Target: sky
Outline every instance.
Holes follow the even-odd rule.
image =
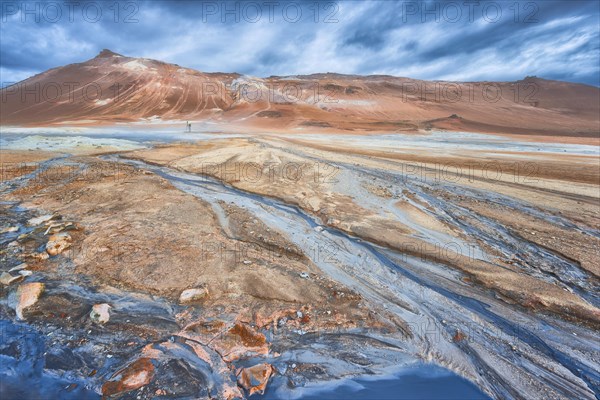
[[[515,81],[528,75],[600,86],[600,5],[599,1],[407,1],[294,1],[270,0],[217,2],[213,1],[103,1],[69,0],[28,2],[1,0],[0,39],[0,82],[5,86],[51,68],[92,58],[105,48],[127,56],[157,59],[206,72],[233,72],[262,77],[330,72],[367,75],[382,74],[434,80],[473,81]]]

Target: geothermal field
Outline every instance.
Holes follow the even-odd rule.
[[[8,399],[600,399],[600,90],[596,86],[532,77],[506,82],[429,81],[381,75],[312,74],[259,78],[237,73],[205,73],[173,64],[104,50],[90,60],[51,69],[2,89],[0,153],[0,398]]]

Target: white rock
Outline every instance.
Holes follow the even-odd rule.
[[[321,232],[325,229],[321,226],[317,226],[313,229],[318,232]]]
[[[18,231],[20,229],[16,226],[12,227],[8,227],[1,230],[0,233],[10,233]]]
[[[39,217],[31,218],[32,219],[28,220],[28,224],[31,226],[36,226],[46,222],[52,219],[54,216],[50,214],[46,215],[40,216]]]
[[[103,324],[109,321],[110,317],[110,309],[112,308],[109,304],[104,303],[100,304],[96,304],[92,307],[92,311],[90,313],[90,317],[94,322],[98,323]]]
[[[10,269],[8,272],[13,272],[25,269],[29,266],[25,263],[22,263]]]
[[[205,288],[193,288],[191,289],[187,289],[182,292],[179,299],[180,303],[189,303],[198,301],[204,299],[208,294],[208,290]]]
[[[10,274],[6,272],[2,272],[2,274],[0,274],[0,283],[6,286],[7,286],[17,281],[21,281],[24,277],[21,275],[13,276]]]

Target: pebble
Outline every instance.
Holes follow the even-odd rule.
[[[10,233],[18,231],[20,229],[16,226],[12,227],[8,227],[1,230],[3,231],[0,231],[0,234],[5,233]]]
[[[65,250],[71,246],[72,237],[67,233],[59,233],[53,235],[49,237],[49,240],[46,245],[46,251],[49,255],[54,256],[61,253]]]
[[[308,279],[309,278],[309,274],[305,272],[301,272],[303,273],[300,273],[300,276],[305,279]]]
[[[103,324],[109,321],[110,317],[110,309],[112,308],[109,304],[104,303],[100,304],[96,304],[92,307],[92,311],[90,313],[90,317],[94,322],[98,323]]]
[[[11,268],[8,272],[13,272],[25,269],[29,266],[25,263],[22,263],[16,266]]]
[[[23,312],[28,308],[36,304],[43,292],[45,288],[45,284],[38,282],[29,283],[21,284],[14,295],[10,302],[15,310],[18,320],[24,320]]]
[[[23,279],[24,277],[25,276],[21,275],[14,276],[6,272],[2,272],[2,274],[0,274],[0,283],[6,286],[7,286],[17,281],[19,281]]]
[[[208,295],[208,290],[205,288],[194,288],[190,289],[187,289],[182,292],[179,299],[180,303],[189,303],[201,300]]]
[[[52,219],[53,219],[54,216],[50,214],[46,215],[40,216],[39,217],[31,218],[32,219],[28,220],[28,224],[31,226],[34,226],[39,225]]]

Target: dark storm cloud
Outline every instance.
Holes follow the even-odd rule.
[[[473,80],[516,80],[528,75],[599,85],[600,63],[599,13],[597,1],[525,1],[519,2],[467,1],[320,1],[194,1],[54,1],[26,2],[1,0],[0,71],[2,82],[14,82],[53,67],[89,59],[105,48],[130,56],[154,58],[205,71],[236,72],[259,76],[305,74],[330,71],[351,74],[386,74],[428,79]]]

